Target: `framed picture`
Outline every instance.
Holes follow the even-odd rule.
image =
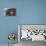
[[[44,24],[38,25],[40,24],[34,24],[36,25],[32,24],[22,24],[18,25],[18,32],[19,36],[18,34],[19,39],[19,43],[21,40],[25,40],[38,41],[46,41],[46,25]]]
[[[16,9],[14,8],[4,8],[4,16],[16,16]]]

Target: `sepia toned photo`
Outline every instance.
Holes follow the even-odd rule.
[[[34,42],[36,44],[40,43],[38,44],[45,42],[46,42],[46,25],[35,25],[25,24],[22,24],[18,25],[18,35],[20,46],[27,46],[25,45],[30,46],[33,44],[34,46]]]

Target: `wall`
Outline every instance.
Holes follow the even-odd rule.
[[[0,44],[4,44],[9,42],[8,41],[7,37],[10,31],[11,32],[17,32],[17,24],[46,24],[46,0],[0,0]],[[11,7],[15,7],[16,9],[16,16],[15,17],[3,16],[3,8],[10,8]],[[17,41],[16,40],[16,42],[17,42]]]

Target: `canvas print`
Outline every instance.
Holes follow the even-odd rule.
[[[16,9],[14,8],[4,8],[4,16],[16,16]]]

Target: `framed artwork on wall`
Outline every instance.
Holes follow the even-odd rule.
[[[4,16],[16,16],[16,9],[14,8],[4,8]]]
[[[39,25],[41,24],[34,24],[36,25],[32,24],[21,24],[19,25],[18,26],[18,36],[19,40],[18,38],[19,42],[22,40],[26,40],[37,41],[46,41],[46,25],[44,24]]]

